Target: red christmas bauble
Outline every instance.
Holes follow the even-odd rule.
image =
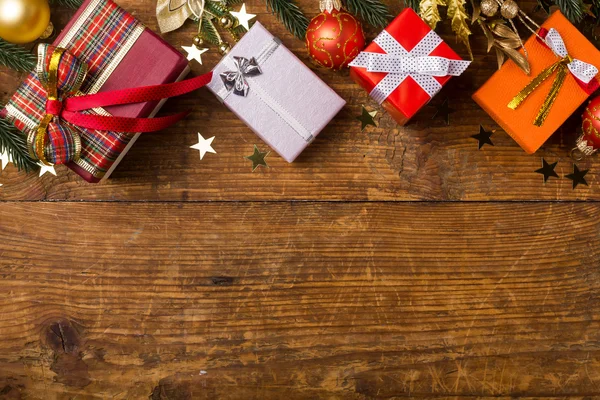
[[[319,65],[335,70],[339,70],[347,66],[365,47],[365,39],[363,30],[359,21],[352,15],[344,11],[340,11],[333,9],[331,13],[324,11],[313,18],[307,28],[306,43],[309,52],[312,57]]]
[[[582,139],[587,140],[587,145],[593,147],[595,150],[600,149],[600,96],[591,100],[587,106],[582,117],[583,119],[583,132]]]

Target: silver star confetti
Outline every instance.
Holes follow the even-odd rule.
[[[200,154],[200,160],[202,160],[206,154],[207,153],[211,153],[216,154],[216,151],[212,148],[211,144],[215,138],[214,136],[208,139],[204,139],[202,135],[198,132],[198,140],[199,142],[195,145],[194,145],[190,147],[197,150],[199,150]]]
[[[55,176],[57,176],[54,166],[47,166],[40,162],[40,163],[37,164],[40,166],[40,170],[39,177],[41,177],[44,175],[48,172]]]
[[[247,30],[251,29],[249,27],[249,21],[255,18],[256,16],[257,15],[247,13],[246,10],[246,4],[244,3],[241,8],[239,12],[233,12],[232,10],[231,14],[238,20],[239,24],[239,25],[244,26]]]
[[[12,157],[10,157],[7,151],[6,151],[1,154],[0,153],[1,166],[1,170],[4,170],[8,164],[9,163],[13,162]]]
[[[183,49],[188,53],[186,58],[190,61],[195,60],[199,62],[202,66],[202,60],[201,55],[208,51],[210,49],[204,48],[200,49],[194,45],[190,46],[182,46]]]

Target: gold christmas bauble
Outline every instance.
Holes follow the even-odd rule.
[[[193,44],[198,48],[199,48],[204,44],[204,40],[202,36],[200,35],[196,35],[193,40]]]
[[[221,42],[219,45],[219,52],[222,56],[223,55],[227,54],[230,50],[231,46],[227,43],[225,42]]]
[[[501,10],[501,14],[504,18],[509,19],[511,19],[517,16],[519,9],[519,7],[517,3],[513,0],[506,0],[502,3]]]
[[[48,27],[50,20],[50,10],[48,0],[0,0],[0,37],[9,42],[21,44],[31,42],[39,38]]]
[[[233,18],[229,16],[225,15],[219,19],[219,22],[220,26],[226,29],[232,28],[233,27],[235,22]]]
[[[485,15],[490,17],[495,15],[497,12],[499,7],[497,2],[494,0],[482,0],[480,4],[481,12]]]

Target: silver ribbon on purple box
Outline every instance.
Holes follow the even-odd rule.
[[[246,78],[256,76],[262,74],[261,68],[254,57],[248,59],[244,57],[233,56],[233,61],[235,65],[235,70],[221,73],[220,76],[227,90],[237,95],[247,97],[250,87]]]

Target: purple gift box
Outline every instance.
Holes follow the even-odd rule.
[[[266,143],[288,162],[293,162],[340,110],[346,102],[330,88],[263,26],[257,22],[215,68],[212,80],[208,87],[220,100],[242,120]]]

